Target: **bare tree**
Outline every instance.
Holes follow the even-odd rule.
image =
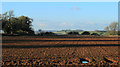
[[[109,25],[110,26],[105,27],[105,30],[111,35],[117,35],[118,33],[118,22],[114,22]]]

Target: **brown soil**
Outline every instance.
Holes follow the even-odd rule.
[[[82,66],[86,65],[95,66],[107,66],[116,65],[116,66],[120,64],[119,59],[119,51],[118,49],[120,44],[119,43],[119,38],[117,37],[93,37],[87,36],[83,37],[77,36],[66,36],[62,37],[58,36],[53,37],[49,36],[44,36],[46,37],[40,36],[28,36],[24,37],[3,37],[3,42],[2,47],[3,45],[2,52],[2,64],[3,66],[10,65],[18,66],[21,65],[32,65],[30,66],[37,65],[54,65],[52,66],[59,65],[78,65]],[[84,60],[88,61],[88,63],[82,63],[83,59]]]

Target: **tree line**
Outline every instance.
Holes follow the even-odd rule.
[[[30,18],[26,16],[21,16],[17,17],[14,15],[14,11],[10,11],[3,13],[1,16],[2,19],[1,20],[2,22],[0,22],[1,23],[2,23],[2,31],[3,30],[5,34],[22,34],[20,35],[24,34],[29,35],[33,35],[34,33],[34,32],[32,28],[32,24],[31,24],[33,20],[33,19]]]
[[[12,35],[16,34],[23,35],[34,35],[34,31],[32,27],[32,25],[33,19],[27,16],[21,16],[17,17],[14,15],[14,11],[9,11],[4,13],[1,15],[0,13],[0,27],[3,27],[1,28],[0,29],[1,30],[5,31],[4,32],[4,34],[8,34]],[[118,35],[118,22],[114,22],[110,24],[111,25],[106,26],[104,30],[107,31],[108,34],[111,35]],[[72,34],[74,33],[69,33]],[[76,34],[75,32],[74,34]]]

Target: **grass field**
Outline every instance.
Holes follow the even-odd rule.
[[[59,65],[77,65],[82,66],[86,65],[94,66],[98,66],[102,65],[103,66],[107,66],[116,65],[116,66],[120,64],[119,59],[119,48],[120,42],[119,44],[120,37],[116,37],[98,36],[25,36],[21,37],[15,36],[17,37],[5,37],[1,38],[3,39],[2,48],[3,46],[2,53],[2,64],[3,66],[10,65],[17,65],[15,66],[24,65],[22,66],[27,65],[54,65],[52,66]],[[88,63],[83,63],[83,61],[85,61]]]

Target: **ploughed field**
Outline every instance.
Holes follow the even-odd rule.
[[[120,41],[119,43],[120,38],[118,37],[114,37],[96,36],[27,36],[19,37],[15,36],[13,37],[3,37],[2,40],[3,40],[2,45],[2,65],[38,65],[81,65],[79,66],[85,65],[89,65],[96,66],[103,65],[107,66],[112,65],[118,65],[120,64],[119,59],[119,49]],[[85,61],[88,63],[83,63],[83,61]]]

